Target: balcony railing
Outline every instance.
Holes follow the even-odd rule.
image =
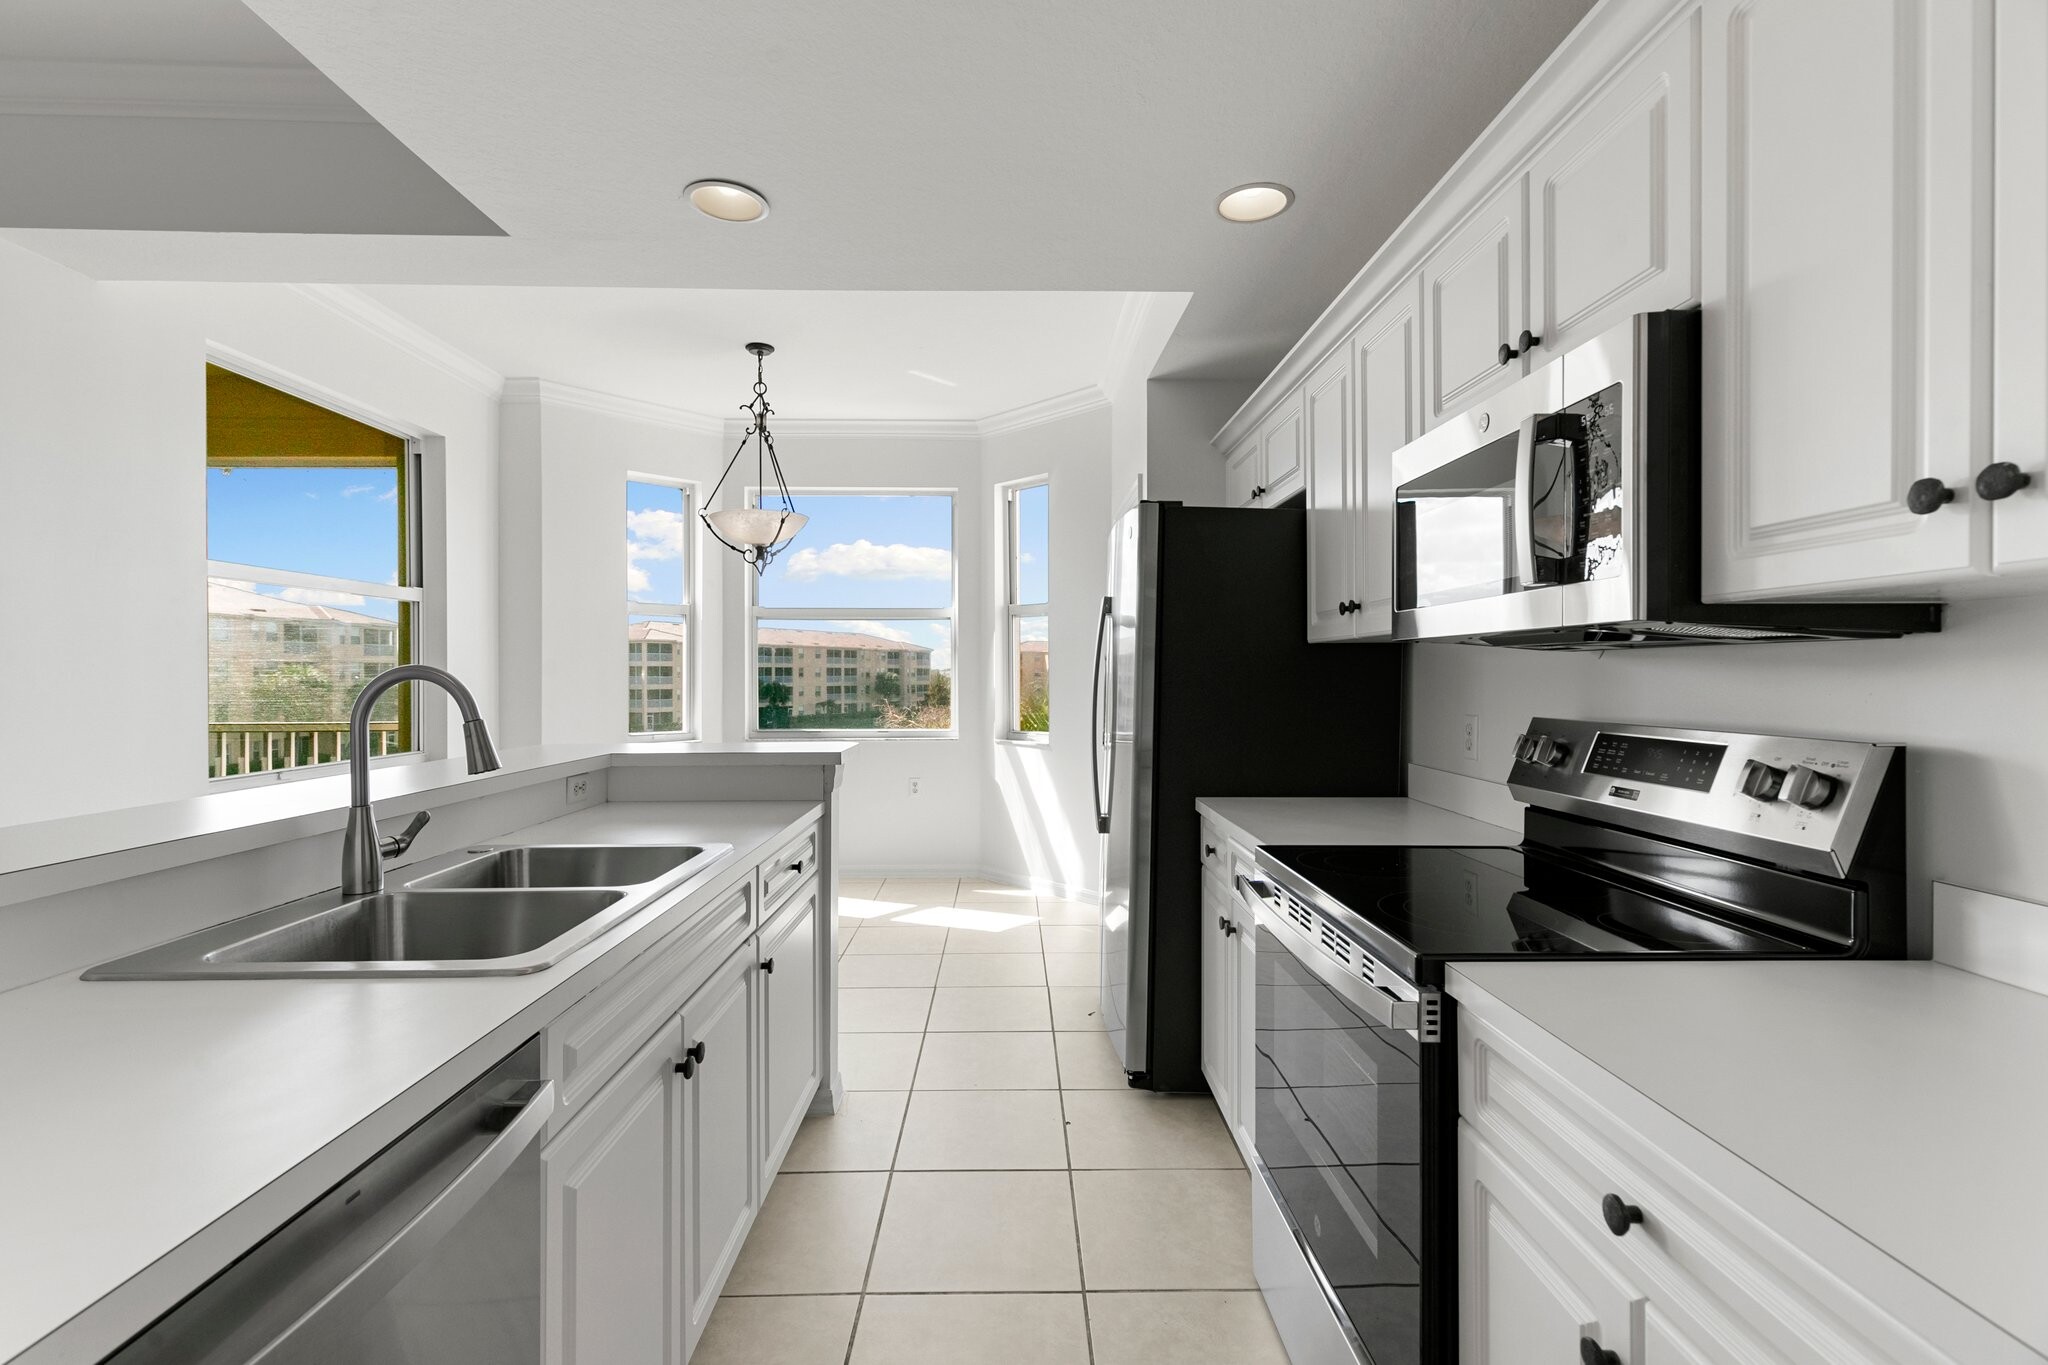
[[[230,723],[209,725],[209,777],[216,778],[342,762],[346,757],[348,724],[340,722],[285,724],[267,726]],[[378,757],[405,752],[400,736],[401,722],[372,722],[370,726],[371,757]]]

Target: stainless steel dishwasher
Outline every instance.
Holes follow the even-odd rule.
[[[501,1365],[539,1361],[543,1212],[538,1140],[555,1106],[553,1083],[541,1081],[538,1038],[530,1040],[282,1226],[107,1359],[120,1365],[428,1365]]]

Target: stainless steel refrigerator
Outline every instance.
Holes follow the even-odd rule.
[[[1108,591],[1098,625],[1092,734],[1103,897],[1100,990],[1101,1015],[1132,1086],[1164,1091],[1200,1091],[1200,852],[1196,798],[1238,796],[1393,796],[1403,792],[1401,645],[1306,643],[1306,513],[1298,508],[1228,509],[1142,501],[1119,518],[1111,531]]]

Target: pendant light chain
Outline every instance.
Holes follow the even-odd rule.
[[[713,537],[761,573],[809,519],[796,511],[778,456],[769,422],[773,409],[766,396],[765,357],[775,348],[757,341],[745,347],[757,360],[757,376],[751,401],[740,406],[749,416],[749,423],[699,517]],[[756,443],[759,504],[754,508],[710,510],[750,439]],[[760,514],[767,511],[768,486],[766,475],[773,470],[775,495],[782,501],[781,513],[772,520]]]

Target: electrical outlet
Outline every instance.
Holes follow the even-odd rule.
[[[1467,714],[1463,717],[1461,737],[1463,758],[1469,762],[1476,762],[1479,756],[1480,717],[1475,714]]]
[[[910,778],[908,781],[908,795],[912,797],[918,797],[921,793],[921,778]]]
[[[590,778],[587,773],[568,777],[565,783],[565,799],[572,804],[589,798]]]

